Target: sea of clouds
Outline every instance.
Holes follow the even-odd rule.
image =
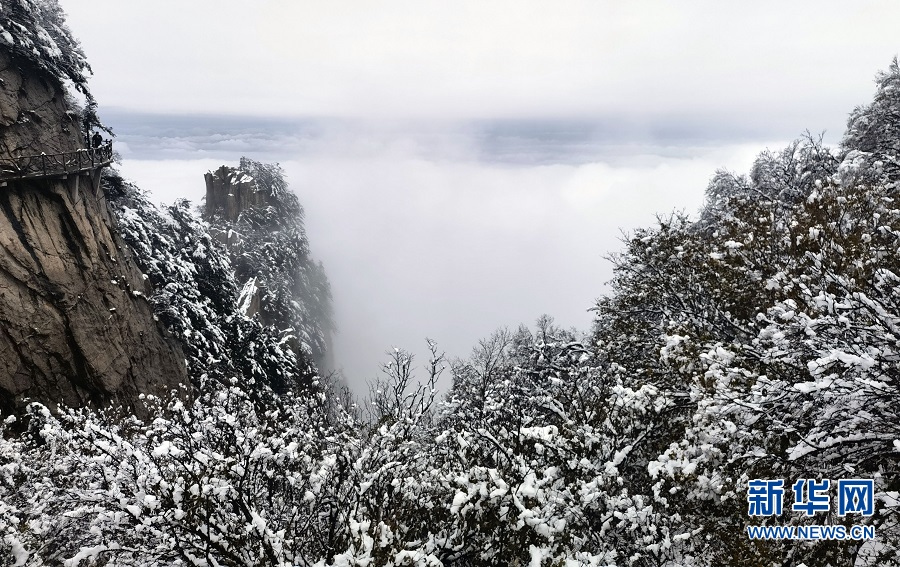
[[[622,235],[677,210],[692,214],[702,206],[707,181],[719,167],[746,173],[759,150],[781,148],[786,141],[762,142],[750,135],[726,137],[713,131],[679,129],[678,124],[637,127],[612,120],[591,122],[515,121],[436,123],[157,116],[113,112],[107,120],[117,131],[116,147],[122,157],[121,171],[161,203],[186,198],[200,204],[204,193],[203,174],[223,164],[236,165],[242,154],[264,162],[280,162],[305,209],[305,222],[314,256],[323,262],[331,282],[338,330],[334,350],[336,363],[356,391],[364,393],[366,381],[376,375],[387,348],[402,347],[419,354],[419,367],[425,363],[425,337],[433,339],[451,356],[465,356],[477,341],[499,327],[533,323],[541,314],[551,314],[561,326],[589,331],[595,299],[607,292],[613,264],[606,258],[620,249]]]

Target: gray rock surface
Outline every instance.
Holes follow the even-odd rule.
[[[205,217],[210,218],[218,214],[230,222],[235,222],[242,211],[255,207],[267,206],[269,196],[267,192],[259,190],[257,183],[252,177],[236,169],[223,165],[213,172],[205,173],[206,193],[206,200]]]
[[[21,155],[52,154],[66,152],[85,147],[77,114],[69,110],[64,92],[53,84],[51,80],[32,70],[20,59],[11,59],[9,55],[0,51],[0,159],[4,160]]]
[[[142,405],[138,397],[141,393],[163,395],[188,382],[183,355],[172,340],[164,336],[147,300],[144,280],[118,235],[102,191],[96,191],[98,175],[84,174],[61,179],[10,181],[0,189],[0,410],[4,413],[19,409],[29,400],[73,406],[102,406],[116,402],[140,415]],[[0,53],[0,152],[55,153],[82,147],[77,116],[70,111],[60,87],[18,67]]]

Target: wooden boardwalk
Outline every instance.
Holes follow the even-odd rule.
[[[57,178],[79,173],[92,171],[108,165],[113,161],[112,142],[108,142],[97,148],[84,149],[58,154],[45,154],[17,157],[10,159],[0,159],[0,185],[5,185],[7,181],[29,179]]]

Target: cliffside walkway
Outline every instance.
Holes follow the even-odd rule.
[[[5,185],[7,181],[27,179],[57,178],[77,173],[93,171],[108,165],[112,162],[113,154],[111,142],[107,142],[98,148],[76,150],[71,152],[16,157],[11,159],[0,159],[0,185]]]

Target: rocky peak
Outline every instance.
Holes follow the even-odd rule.
[[[216,170],[205,173],[206,191],[206,200],[205,217],[210,218],[218,216],[231,223],[236,222],[241,212],[256,207],[264,207],[270,204],[270,192],[260,189],[255,179],[244,171],[223,165]]]
[[[328,355],[332,330],[330,288],[322,266],[311,258],[303,221],[303,210],[296,195],[290,191],[283,171],[278,164],[265,164],[243,157],[238,168],[223,166],[206,174],[206,201],[203,217],[210,223],[210,232],[227,247],[235,272],[236,281],[240,287],[238,305],[241,312],[250,317],[257,316],[262,324],[279,330],[296,351],[311,356],[321,367],[331,367]]]
[[[214,171],[207,172],[204,176],[206,187],[204,218],[212,222],[211,233],[231,251],[241,244],[239,235],[231,229],[238,220],[242,212],[272,204],[271,192],[260,188],[256,179],[248,173],[240,169],[223,165]],[[257,315],[264,316],[260,309],[263,290],[257,277],[250,277],[247,281],[243,282],[238,301],[240,312],[250,317]],[[266,320],[267,325],[272,322]]]

